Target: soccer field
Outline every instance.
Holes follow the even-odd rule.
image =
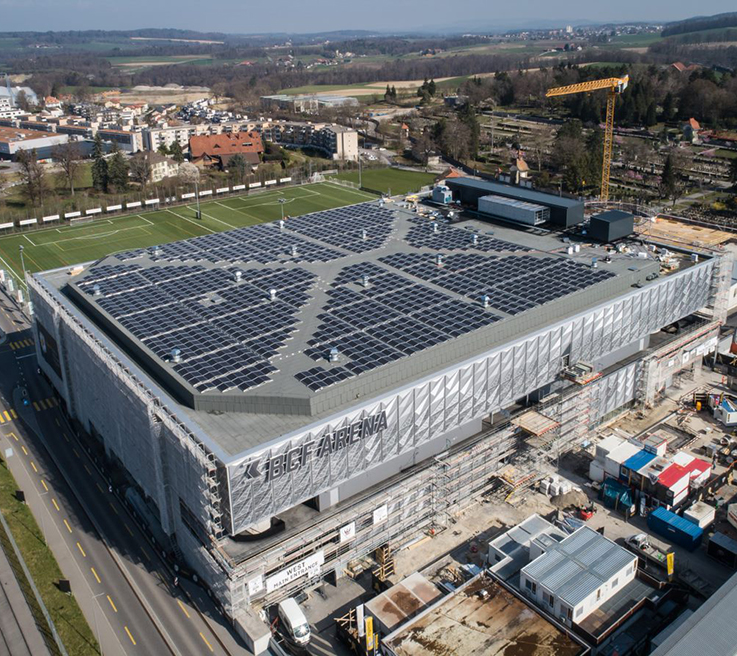
[[[16,279],[22,282],[22,269],[19,246],[24,245],[23,254],[26,270],[30,272],[52,269],[98,259],[117,251],[146,247],[279,219],[283,205],[285,215],[299,215],[376,199],[376,196],[354,189],[327,183],[287,188],[245,196],[201,202],[202,220],[196,220],[195,204],[178,206],[140,214],[99,220],[74,226],[62,226],[0,237],[0,268],[9,270]]]

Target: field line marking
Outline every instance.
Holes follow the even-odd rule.
[[[25,233],[23,236],[33,247],[39,246],[33,242]]]
[[[179,218],[187,221],[192,224],[205,229],[213,233],[217,232],[211,229],[206,226],[199,224],[192,220],[179,214],[168,208],[167,207],[167,211]],[[202,213],[203,215],[208,216],[203,211]]]
[[[378,197],[359,190],[333,183],[327,182],[322,184],[327,185],[329,189],[338,190],[344,191],[368,199],[375,199]]]
[[[0,260],[4,265],[9,272],[16,277],[21,284],[25,285],[25,282],[19,274],[15,270],[5,259],[0,256]]]

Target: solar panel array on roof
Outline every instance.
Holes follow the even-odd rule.
[[[490,324],[501,318],[479,306],[475,306],[391,272],[375,264],[366,262],[344,267],[335,278],[328,293],[327,311],[318,316],[321,322],[304,353],[317,362],[328,363],[332,352],[340,359],[340,364],[335,366],[323,364],[298,373],[295,378],[314,391],[318,390]]]
[[[78,287],[160,359],[171,362],[175,371],[199,392],[239,390],[244,391],[265,383],[277,369],[269,361],[297,327],[296,313],[310,298],[307,291],[317,276],[299,268],[244,270],[234,267],[223,269],[207,269],[201,266],[168,265],[146,268],[136,265],[102,266],[79,283]],[[271,299],[270,289],[279,289],[277,298]]]
[[[379,259],[384,263],[478,302],[486,295],[491,307],[513,315],[543,304],[607,279],[615,274],[565,259],[550,257],[535,257],[527,255],[498,258],[473,254],[446,255],[438,265],[437,256],[421,253],[398,253]]]

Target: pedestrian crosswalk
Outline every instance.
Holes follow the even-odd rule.
[[[0,424],[5,424],[3,423],[9,422],[18,418],[18,417],[14,409],[10,409],[8,410],[0,410]]]
[[[34,340],[31,338],[26,338],[26,339],[10,342],[10,348],[13,350],[19,350],[25,348],[30,347],[34,345]]]
[[[33,401],[34,409],[38,412],[50,409],[59,405],[57,399],[51,397],[46,399],[38,401]]]

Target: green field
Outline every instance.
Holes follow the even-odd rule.
[[[362,171],[362,183],[365,188],[384,193],[390,193],[394,195],[417,192],[421,187],[432,184],[436,176],[435,174],[416,171],[407,171],[399,169],[386,168],[382,169],[370,169]],[[357,170],[338,174],[337,178],[358,184],[359,176]]]
[[[624,34],[615,36],[607,46],[614,47],[630,48],[635,47],[646,47],[662,40],[660,33],[642,33],[638,34]]]
[[[196,220],[194,205],[180,206],[116,218],[101,218],[89,223],[36,230],[0,237],[0,268],[9,269],[20,282],[22,275],[19,246],[23,245],[26,270],[30,272],[62,267],[98,259],[117,251],[151,246],[274,220],[280,218],[282,206],[286,215],[299,215],[375,199],[373,194],[328,183],[289,188],[205,202],[201,203],[202,219]],[[283,205],[278,202],[281,197],[287,200]],[[406,177],[395,175],[394,180]]]

